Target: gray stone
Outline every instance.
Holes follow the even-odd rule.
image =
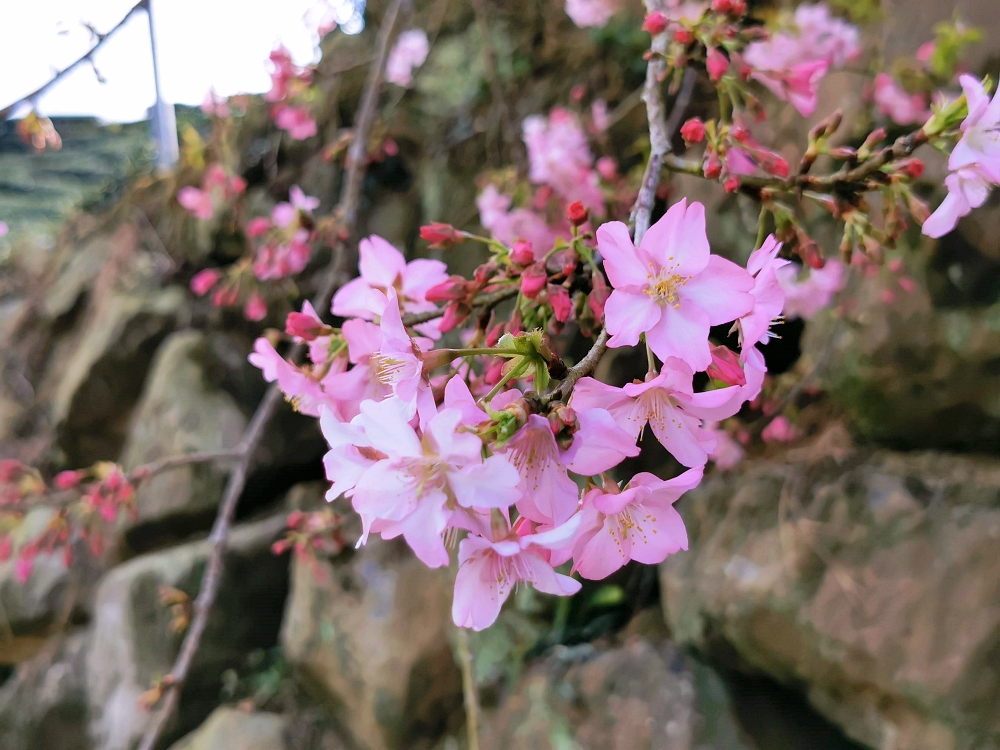
[[[96,301],[91,318],[86,319],[71,352],[51,362],[49,371],[56,382],[52,399],[52,416],[58,430],[60,443],[71,465],[85,465],[98,460],[114,459],[120,450],[128,424],[129,410],[140,393],[146,372],[157,346],[175,325],[185,300],[184,292],[180,288],[173,287],[146,294],[110,293],[106,299]]]
[[[449,713],[461,704],[461,681],[449,647],[451,580],[447,570],[431,570],[418,561],[404,544],[372,538],[367,545],[330,563],[311,564],[297,561],[293,564],[292,587],[282,629],[282,646],[306,688],[333,711],[342,725],[359,747],[375,749],[408,747],[415,736],[434,736]]]
[[[987,750],[1000,747],[1000,668],[997,657],[1000,640],[1000,554],[1000,461],[933,454],[849,453],[838,462],[826,451],[807,448],[791,452],[786,460],[749,462],[734,474],[712,474],[679,504],[690,536],[691,552],[670,557],[661,567],[661,590],[668,623],[676,639],[713,653],[720,642],[735,650],[742,662],[802,691],[815,708],[855,739],[873,747],[900,750]]]
[[[850,293],[853,297],[848,320],[839,319],[833,310],[825,311],[808,322],[802,343],[804,372],[818,361],[822,385],[850,415],[852,429],[860,436],[896,447],[988,450],[1000,448],[1000,369],[996,366],[1000,347],[1000,317],[995,309],[935,310],[926,289],[920,283],[912,293],[899,293],[891,306],[881,301],[882,283],[878,278],[860,280]]]
[[[48,647],[31,660],[24,662],[0,689],[0,746],[6,750],[89,750],[86,729],[88,707],[85,690],[85,667],[89,636],[89,632],[76,632],[50,641]]]
[[[245,711],[228,707],[220,707],[214,711],[202,726],[173,745],[169,750],[285,750],[283,735],[288,724],[288,718],[276,713]]]
[[[239,443],[248,420],[232,397],[208,381],[205,370],[210,354],[205,336],[198,331],[185,331],[170,335],[159,348],[151,365],[143,393],[136,405],[121,461],[126,470],[171,456],[231,449]],[[177,467],[158,473],[140,488],[137,497],[137,523],[159,520],[174,514],[191,514],[211,509],[218,504],[230,464],[218,461]]]
[[[560,647],[532,666],[497,708],[486,713],[480,735],[482,750],[545,750],[613,748],[617,750],[747,750],[753,746],[744,737],[732,713],[726,688],[712,671],[689,658],[674,644],[637,635],[626,637],[625,643]]]
[[[199,541],[138,557],[109,571],[98,587],[94,603],[93,644],[87,657],[87,692],[91,712],[90,733],[98,750],[127,750],[141,734],[150,715],[136,707],[139,698],[154,680],[170,671],[183,635],[170,632],[171,613],[158,602],[160,586],[175,587],[195,598],[201,582],[210,550],[209,541]],[[223,670],[239,666],[244,655],[253,649],[269,647],[276,643],[287,586],[287,558],[273,555],[269,547],[284,527],[283,515],[234,529],[226,555],[224,579],[184,693],[174,731],[184,733],[196,728],[218,703]]]

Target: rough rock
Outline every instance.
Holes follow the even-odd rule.
[[[332,710],[359,747],[374,749],[412,747],[418,738],[439,735],[445,717],[461,705],[461,679],[449,646],[451,581],[447,570],[431,570],[418,561],[404,544],[373,538],[354,554],[346,554],[329,563],[294,562],[292,573],[292,587],[282,628],[282,646],[306,688]]]
[[[892,305],[882,301],[883,282],[878,278],[860,282],[846,320],[829,310],[809,321],[802,342],[803,357],[810,363],[821,362],[821,383],[852,416],[852,429],[862,437],[886,443],[892,447],[991,450],[1000,448],[1000,319],[994,309],[935,309],[922,284],[910,293],[898,293]]]
[[[144,377],[157,346],[175,325],[184,303],[184,294],[178,287],[147,293],[112,293],[98,302],[92,318],[86,321],[71,353],[54,359],[50,365],[50,374],[58,381],[53,393],[52,416],[70,465],[85,465],[97,460],[113,459],[118,455],[127,428],[130,409],[141,391]]]
[[[531,667],[497,709],[487,712],[480,734],[482,750],[544,750],[565,748],[631,750],[667,749],[672,750],[744,750],[753,747],[743,736],[731,712],[725,687],[711,670],[686,656],[680,648],[665,641],[655,641],[634,635],[619,645],[561,647]]]
[[[810,703],[853,738],[872,747],[899,750],[987,750],[1000,747],[1000,711],[996,699],[1000,685],[1000,554],[1000,461],[927,453],[855,452],[835,460],[826,452],[805,448],[783,460],[749,462],[734,474],[708,476],[701,488],[682,499],[679,508],[689,529],[691,552],[670,557],[661,568],[661,589],[666,615],[675,638],[711,653],[735,653],[742,664],[804,691]]]
[[[283,735],[288,724],[288,717],[279,714],[266,712],[250,712],[227,707],[220,707],[214,711],[202,726],[171,746],[170,750],[220,750],[227,748],[242,750],[284,750],[285,746]]]
[[[149,715],[136,708],[136,702],[154,679],[169,672],[183,636],[170,632],[171,613],[158,602],[160,586],[176,587],[193,598],[199,589],[210,549],[209,541],[198,541],[138,557],[109,571],[98,587],[94,608],[93,643],[87,658],[87,691],[91,714],[89,732],[99,750],[127,750],[142,732]],[[287,558],[272,555],[270,545],[284,527],[283,515],[234,529],[226,557],[224,579],[184,693],[175,729],[177,735],[193,730],[219,702],[221,672],[239,666],[244,655],[256,648],[268,648],[276,643],[287,586]]]
[[[89,632],[77,632],[66,636],[57,645],[53,643],[54,652],[44,651],[33,659],[20,665],[15,673],[0,689],[0,746],[6,750],[89,750],[86,731],[88,705],[85,690],[85,668]]]
[[[210,355],[207,338],[197,330],[171,334],[161,345],[151,365],[143,393],[136,406],[121,461],[127,470],[167,457],[200,452],[212,452],[233,448],[238,444],[246,425],[247,419],[231,395],[211,384],[205,372]],[[141,488],[137,497],[138,523],[157,520],[173,514],[192,514],[211,509],[217,505],[227,476],[228,464],[203,463],[176,467],[159,473]]]

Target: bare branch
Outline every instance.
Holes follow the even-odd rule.
[[[608,348],[609,333],[603,327],[595,342],[590,350],[581,361],[569,369],[566,375],[556,387],[542,397],[543,404],[547,405],[557,400],[567,399],[576,383],[579,379],[593,372]]]
[[[56,71],[52,79],[34,91],[18,99],[0,111],[0,120],[7,119],[16,106],[22,102],[35,100],[82,63],[89,62],[93,67],[100,81],[100,74],[93,62],[92,57],[109,38],[122,28],[135,12],[141,9],[148,9],[148,0],[140,0],[132,6],[121,20],[105,34],[99,34],[88,24],[87,26],[97,40],[91,48],[82,56],[63,69]]]
[[[210,537],[212,548],[199,593],[194,602],[192,620],[177,658],[170,672],[171,682],[164,690],[161,707],[152,719],[139,746],[139,750],[153,750],[164,729],[178,707],[180,695],[208,623],[208,617],[221,585],[228,535],[238,502],[246,482],[251,459],[282,399],[280,390],[273,384],[262,400],[241,442],[245,450],[229,478]],[[389,41],[403,0],[394,0],[385,13],[378,36],[376,58],[373,63],[354,125],[354,138],[348,152],[348,169],[339,209],[349,230],[353,233],[356,222],[366,155],[366,143],[374,117],[382,80]],[[321,312],[328,309],[334,293],[342,282],[344,259],[348,254],[343,246],[332,260],[327,282],[314,300],[314,306]],[[293,353],[293,359],[298,362],[304,354],[305,347],[299,345]]]

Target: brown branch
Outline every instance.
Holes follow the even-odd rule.
[[[557,400],[567,399],[576,383],[579,379],[593,372],[608,348],[609,335],[606,328],[602,328],[593,346],[584,358],[570,369],[560,383],[542,397],[542,403],[546,406]]]
[[[105,34],[97,34],[92,27],[87,25],[97,38],[97,42],[82,56],[66,67],[56,72],[54,77],[37,89],[13,102],[0,111],[0,120],[7,119],[16,106],[22,102],[35,100],[78,66],[89,61],[93,65],[92,57],[112,35],[119,31],[137,10],[144,9],[148,10],[148,0],[141,0],[132,6],[121,20]],[[95,65],[95,73],[100,77]]]
[[[246,482],[251,459],[282,399],[280,390],[272,384],[261,402],[241,442],[245,450],[229,478],[209,540],[212,547],[207,568],[197,597],[194,602],[192,619],[180,651],[169,675],[171,684],[164,688],[161,706],[147,728],[138,750],[153,750],[169,720],[178,708],[180,695],[208,623],[208,617],[222,582],[228,535],[238,502]],[[349,149],[348,170],[341,198],[340,209],[345,222],[352,233],[356,223],[364,168],[366,161],[366,142],[374,117],[383,75],[389,41],[403,0],[394,0],[385,13],[378,36],[376,58],[373,63],[354,125],[354,138]],[[342,269],[347,252],[343,248],[332,260],[327,282],[314,300],[314,306],[321,311],[328,309],[334,293],[341,283]],[[297,361],[303,356],[305,347],[299,345],[292,356]]]
[[[518,285],[513,286],[482,295],[474,300],[472,307],[487,310],[506,300],[517,296],[520,289]],[[403,317],[403,323],[407,326],[412,326],[442,317],[445,313],[446,307],[420,313],[412,313]]]
[[[922,128],[905,136],[901,136],[891,145],[877,151],[859,165],[851,167],[846,164],[835,172],[825,175],[797,174],[784,178],[748,175],[739,177],[740,185],[745,188],[766,189],[781,192],[794,192],[800,190],[812,190],[818,192],[868,191],[883,185],[885,181],[876,174],[886,165],[909,156],[929,139]],[[700,163],[667,155],[663,161],[663,166],[670,171],[704,177],[704,173]]]

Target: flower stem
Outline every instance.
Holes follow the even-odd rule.
[[[491,390],[488,394],[478,400],[482,404],[486,404],[511,380],[518,378],[527,370],[531,363],[530,359],[526,358],[513,368],[505,375],[501,379]]]
[[[643,338],[646,350],[648,369],[648,374],[654,375],[657,373],[656,360],[648,341],[644,334]]]
[[[758,221],[757,235],[754,248],[755,250],[760,248],[763,244],[765,238],[766,220],[768,210],[765,205],[762,205]]]

